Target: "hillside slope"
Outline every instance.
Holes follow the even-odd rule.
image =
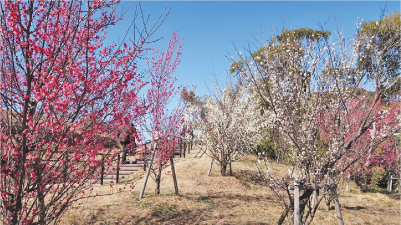
[[[214,164],[211,176],[207,176],[211,160],[209,157],[195,158],[196,150],[192,150],[186,159],[175,159],[175,164],[179,188],[179,196],[174,195],[173,177],[169,174],[170,168],[166,168],[163,173],[161,185],[161,196],[155,196],[154,191],[156,187],[153,180],[149,179],[144,198],[139,201],[138,196],[143,183],[144,171],[139,171],[112,188],[108,185],[96,185],[91,193],[85,193],[90,196],[101,195],[94,198],[90,197],[82,201],[82,205],[68,211],[64,216],[60,224],[276,224],[282,210],[277,198],[273,194],[271,190],[258,184],[258,178],[251,158],[233,164],[234,177],[222,177],[219,173],[218,165]],[[345,224],[400,224],[401,219],[400,212],[400,195],[388,195],[377,193],[358,193],[356,186],[352,186],[350,193],[339,190]],[[334,206],[328,212],[322,203],[313,224],[337,224]],[[283,165],[275,164],[277,170],[286,169]],[[135,187],[131,189],[131,184],[136,181]]]

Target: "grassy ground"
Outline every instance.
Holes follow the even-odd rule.
[[[89,195],[100,195],[95,198],[91,197],[83,200],[81,205],[68,211],[63,218],[61,224],[275,224],[283,210],[276,198],[270,190],[253,182],[257,177],[254,164],[250,158],[241,162],[233,164],[234,177],[222,177],[219,173],[219,168],[215,163],[211,176],[207,176],[211,160],[204,156],[200,159],[193,158],[197,151],[193,150],[187,159],[175,159],[175,164],[180,195],[174,195],[174,189],[172,176],[167,174],[170,168],[164,170],[160,196],[154,196],[155,182],[149,179],[144,198],[139,201],[138,196],[143,183],[143,171],[138,172],[113,188],[108,185],[96,185],[93,191]],[[395,194],[389,195],[378,193],[359,193],[357,187],[353,185],[350,193],[339,190],[340,199],[345,224],[400,224],[401,219],[400,212],[400,196]],[[334,207],[328,210],[322,205],[315,218],[313,224],[337,224]],[[273,165],[278,170],[285,169],[282,165]]]

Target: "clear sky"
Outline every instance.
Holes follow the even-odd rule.
[[[210,93],[206,86],[211,88],[214,80],[214,73],[223,84],[230,64],[225,55],[236,57],[234,45],[240,50],[244,50],[243,46],[255,43],[254,36],[265,41],[270,38],[273,30],[277,34],[281,33],[283,26],[288,29],[307,27],[314,29],[324,24],[324,28],[331,31],[342,30],[345,37],[350,37],[354,34],[358,17],[367,21],[378,21],[385,6],[385,14],[400,10],[400,1],[394,1],[279,1],[221,1],[217,2],[209,1],[172,1],[169,6],[171,10],[167,20],[154,35],[154,39],[162,37],[165,38],[152,46],[165,51],[168,41],[174,31],[178,31],[179,36],[184,39],[184,45],[182,51],[181,63],[175,74],[178,85],[196,85],[196,95],[202,96]],[[123,37],[132,19],[136,3],[134,3],[129,12],[124,16],[124,20],[108,31],[108,39],[116,41]],[[150,15],[150,20],[154,22],[169,2],[167,1],[143,1],[142,5],[145,15]],[[120,9],[131,5],[132,1],[121,1]],[[262,33],[262,27],[264,31],[264,39]]]

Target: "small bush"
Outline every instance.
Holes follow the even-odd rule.
[[[387,171],[384,169],[380,167],[373,167],[372,169],[371,182],[370,187],[371,189],[379,191],[380,189],[387,188]]]

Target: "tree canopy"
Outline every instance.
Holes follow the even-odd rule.
[[[386,96],[398,93],[401,86],[400,73],[400,65],[401,61],[400,57],[401,51],[401,41],[400,37],[401,25],[401,15],[398,11],[393,13],[386,15],[381,19],[377,21],[366,22],[362,24],[361,34],[366,35],[373,38],[361,48],[361,54],[358,63],[358,68],[365,70],[369,73],[369,78],[372,79],[373,67],[380,67],[382,72],[381,79],[388,90],[386,92]],[[378,54],[381,59],[375,62],[371,56],[377,54]]]
[[[290,49],[296,48],[301,55],[303,54],[303,50],[301,44],[302,41],[308,41],[312,40],[317,41],[325,39],[329,37],[331,33],[330,31],[317,30],[313,30],[309,28],[302,28],[289,30],[284,29],[281,34],[271,38],[266,46],[262,46],[256,51],[252,53],[252,58],[261,66],[265,65],[264,63],[268,60],[274,59],[278,54],[283,55],[287,55],[291,54]],[[230,70],[231,73],[238,71],[244,64],[242,60],[232,63]],[[268,52],[268,55],[263,53]]]

